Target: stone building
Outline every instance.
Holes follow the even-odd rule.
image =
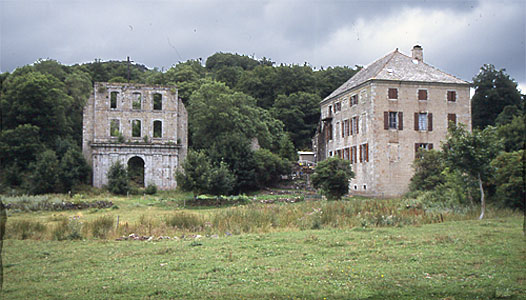
[[[364,68],[333,92],[321,102],[321,121],[313,143],[319,161],[331,156],[338,156],[351,162],[355,177],[350,183],[350,193],[384,197],[398,196],[406,192],[413,173],[412,164],[420,149],[439,149],[442,141],[446,139],[447,130],[451,123],[464,123],[471,130],[470,93],[470,84],[451,75],[443,72],[424,62],[422,46],[414,46],[411,57],[400,53],[398,49]]]
[[[83,154],[93,170],[93,185],[98,188],[108,183],[107,174],[110,167],[116,160],[127,165],[133,180],[139,185],[155,184],[160,189],[175,189],[177,185],[175,177],[175,172],[186,156],[187,150],[187,113],[175,87],[159,86],[125,83],[95,83],[92,95],[86,103],[83,113]]]

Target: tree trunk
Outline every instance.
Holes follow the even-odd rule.
[[[484,218],[485,210],[485,200],[483,186],[480,173],[478,175],[479,186],[481,194],[481,215],[479,216],[479,220],[483,219]]]

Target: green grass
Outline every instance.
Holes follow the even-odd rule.
[[[522,217],[495,218],[497,219],[456,221],[418,226],[309,230],[239,235],[212,239],[147,242],[94,240],[70,241],[7,240],[4,243],[4,282],[3,299],[274,299],[526,299],[526,241],[522,233]]]

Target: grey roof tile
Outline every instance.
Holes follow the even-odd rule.
[[[433,82],[457,84],[469,84],[469,83],[439,70],[432,66],[423,62],[415,60],[411,57],[405,55],[401,53],[396,48],[396,50],[379,59],[362,69],[323,100],[324,101],[333,98],[370,80],[414,81],[419,82]]]

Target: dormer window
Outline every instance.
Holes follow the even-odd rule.
[[[398,99],[398,89],[396,88],[389,88],[388,91],[388,98],[392,100],[394,100]]]

